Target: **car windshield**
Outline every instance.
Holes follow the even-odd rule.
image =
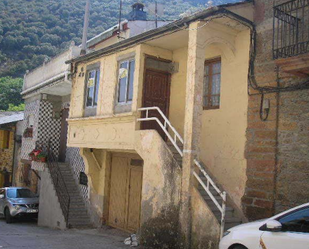
[[[7,192],[7,197],[10,198],[33,198],[37,196],[31,191],[32,190],[27,189],[8,189]]]

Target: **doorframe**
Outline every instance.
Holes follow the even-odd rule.
[[[108,193],[107,199],[108,199],[106,207],[107,208],[106,217],[106,225],[128,232],[133,232],[126,229],[128,227],[123,228],[112,226],[109,223],[109,219],[110,211],[109,213],[110,208],[111,188],[112,177],[113,167],[113,157],[116,156],[125,158],[130,159],[134,159],[143,160],[138,154],[134,153],[117,152],[109,151],[110,155],[109,162],[110,172],[108,178],[108,184],[107,182],[108,189],[107,193]],[[128,185],[129,187],[129,182],[127,182],[126,187],[126,197],[125,204],[126,202],[125,213],[125,222],[126,226],[127,226],[128,218],[128,212],[129,194],[129,190]],[[143,186],[144,166],[144,162],[142,166],[143,171],[142,178],[142,184],[140,206],[140,221],[139,228],[141,227],[141,223],[142,203],[142,194]],[[128,178],[129,170],[128,170],[127,174],[127,178]],[[128,169],[131,165],[129,162],[128,167]]]
[[[149,58],[159,61],[172,63],[171,62],[173,61],[167,59],[159,58],[155,56],[151,55],[145,54],[144,63],[143,83],[142,98],[141,108],[142,107],[144,107],[145,94],[145,90],[146,78],[147,70],[163,73],[167,74],[168,78],[168,97],[169,95],[166,111],[166,117],[169,118],[170,103],[171,95],[171,80],[172,74],[168,72],[162,70],[147,68],[146,65],[146,60]],[[141,122],[141,126],[140,129],[142,127],[142,123]]]

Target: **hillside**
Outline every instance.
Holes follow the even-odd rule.
[[[0,0],[0,77],[8,76],[17,77],[22,77],[26,70],[34,68],[43,63],[45,57],[52,57],[68,46],[72,40],[78,45],[81,41],[85,0]],[[91,0],[91,11],[89,37],[90,38],[103,31],[118,22],[118,13],[119,1],[101,0]],[[169,19],[177,19],[181,13],[194,8],[203,8],[208,1],[198,0],[173,0],[171,1],[159,0],[157,1],[165,4],[165,9],[164,18]],[[130,6],[136,0],[125,0],[123,9],[125,14],[130,10]],[[235,0],[213,0],[214,4],[225,2],[235,2]],[[154,0],[144,0],[146,6]]]

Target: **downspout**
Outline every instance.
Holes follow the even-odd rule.
[[[14,171],[15,166],[15,162],[16,150],[15,152],[16,148],[16,134],[17,124],[16,126],[17,122],[15,125],[14,134],[13,147],[13,151],[12,166],[12,178],[11,185],[14,186],[16,185],[12,183],[15,183],[15,173],[14,175],[15,169]]]

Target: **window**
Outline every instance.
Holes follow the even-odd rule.
[[[117,102],[120,104],[124,104],[129,103],[132,101],[133,97],[133,88],[134,78],[135,64],[135,60],[127,60],[129,61],[124,61],[120,63],[119,69],[118,96]]]
[[[95,69],[87,72],[87,84],[86,89],[87,87],[86,98],[86,107],[96,107],[98,102],[98,95],[100,80],[100,73],[99,69]]]
[[[279,221],[282,225],[282,231],[288,232],[286,231],[295,232],[309,233],[309,208],[303,208],[287,215],[286,215],[279,219]]]
[[[206,109],[218,109],[220,106],[220,100],[221,80],[221,58],[205,62],[204,82],[203,103],[203,108]]]
[[[3,138],[2,149],[8,149],[10,144],[10,131],[3,130]]]

